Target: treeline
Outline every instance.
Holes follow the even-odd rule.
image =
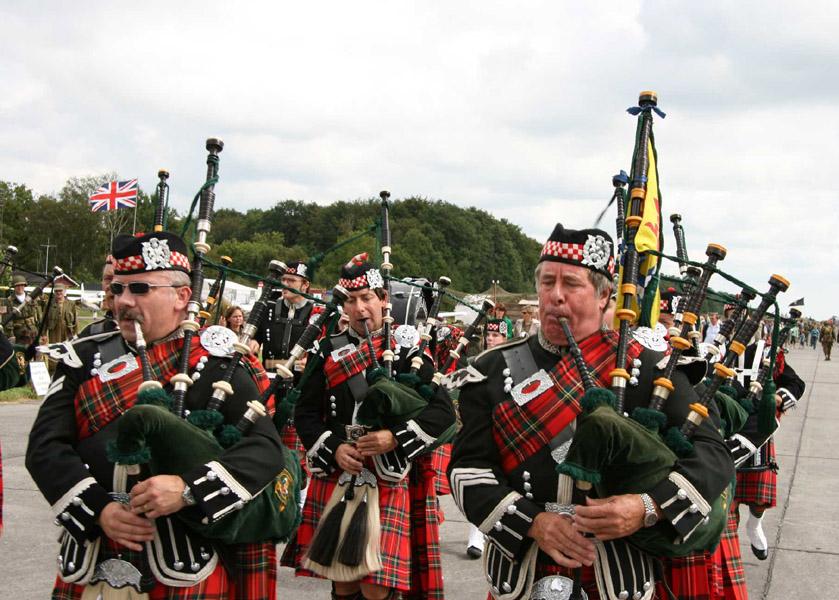
[[[541,245],[524,234],[518,226],[476,208],[462,208],[446,202],[414,197],[392,202],[390,217],[394,273],[400,276],[450,277],[456,289],[473,291],[488,289],[494,279],[511,292],[532,291],[533,272]],[[334,286],[341,265],[354,255],[365,251],[375,258],[379,249],[373,229],[380,215],[380,201],[376,199],[337,202],[325,206],[294,200],[279,201],[270,209],[251,209],[244,212],[222,207],[215,212],[210,239],[212,260],[224,255],[232,257],[234,267],[250,273],[265,274],[270,259],[290,260],[315,258],[318,265],[313,279],[316,287]],[[134,210],[124,209],[104,214],[90,212],[87,196],[105,181],[113,180],[114,174],[69,180],[56,197],[35,194],[25,185],[0,181],[0,246],[13,245],[19,248],[18,265],[33,271],[44,271],[48,245],[50,266],[58,264],[79,281],[97,281],[112,236],[133,231]],[[148,230],[153,220],[154,198],[141,190],[137,213],[137,231]],[[185,216],[169,210],[167,228],[180,234]],[[245,278],[233,276],[234,280],[246,282]],[[334,246],[349,242],[333,251]]]

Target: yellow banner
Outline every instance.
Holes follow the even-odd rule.
[[[648,141],[647,149],[649,162],[649,167],[647,173],[647,181],[646,194],[643,205],[642,221],[635,238],[636,250],[641,253],[651,250],[659,251],[660,227],[660,204],[655,157],[652,142]],[[657,262],[657,256],[650,256],[654,260],[650,263],[646,262],[641,267],[641,273],[647,273]]]
[[[642,222],[635,236],[635,247],[639,254],[653,250],[659,251],[660,227],[660,204],[655,157],[652,142],[648,141],[647,147],[649,166],[647,173],[647,186],[642,211]],[[651,254],[644,255],[639,265],[639,272],[642,282],[644,277],[653,272],[658,262],[658,257]],[[654,327],[658,320],[660,309],[660,297],[659,290],[655,289],[650,315],[650,324]],[[641,307],[636,296],[632,302],[631,309],[640,317]],[[623,282],[624,271],[621,267],[618,289]],[[619,322],[616,317],[614,325],[618,326]]]
[[[651,250],[659,251],[660,229],[660,207],[659,188],[657,178],[657,171],[652,141],[650,140],[647,147],[649,166],[647,174],[647,182],[646,193],[643,207],[642,222],[635,239],[636,250],[641,253]],[[639,266],[639,271],[642,276],[647,276],[654,272],[658,262],[658,257],[652,254],[648,254]],[[656,287],[650,313],[650,323],[653,328],[658,321],[660,310],[660,293],[657,285]],[[645,295],[651,291],[647,289]]]

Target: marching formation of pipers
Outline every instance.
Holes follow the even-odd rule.
[[[334,599],[444,598],[438,496],[449,493],[473,527],[465,546],[470,557],[480,558],[489,596],[498,600],[609,598],[739,599],[747,596],[737,534],[741,503],[749,506],[747,528],[753,553],[764,560],[770,551],[760,519],[776,503],[776,459],[772,437],[784,413],[794,408],[805,388],[782,351],[788,335],[798,336],[798,310],[782,317],[773,307],[790,282],[772,274],[765,292],[733,279],[720,268],[728,251],[712,242],[699,262],[689,260],[680,217],[673,215],[677,257],[663,255],[652,120],[659,112],[656,94],[644,91],[630,112],[639,119],[631,172],[614,180],[618,214],[616,239],[602,229],[555,226],[539,255],[534,277],[538,305],[515,324],[487,298],[468,323],[452,324],[439,316],[451,282],[441,273],[435,282],[398,279],[393,273],[398,242],[390,241],[389,193],[381,192],[380,258],[358,255],[348,260],[323,298],[310,295],[311,267],[305,260],[271,261],[253,310],[220,309],[229,257],[216,264],[209,256],[221,140],[207,140],[207,168],[191,245],[161,226],[168,172],[159,173],[158,209],[152,233],[116,237],[102,275],[108,313],[71,340],[38,346],[54,366],[52,381],[30,435],[25,464],[52,509],[60,536],[54,598],[276,598],[278,567],[330,580]],[[11,314],[30,329],[39,319],[31,299],[16,289]],[[676,259],[682,276],[670,285],[659,283],[660,261]],[[737,296],[719,295],[708,287],[713,277],[725,278],[742,288]],[[412,287],[421,300],[409,309],[396,301],[395,285]],[[712,297],[726,303],[722,319],[699,320]],[[208,268],[220,271],[207,299],[200,296]],[[18,339],[34,350],[38,338]],[[485,335],[485,351],[473,351]]]

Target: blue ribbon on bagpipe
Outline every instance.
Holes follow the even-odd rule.
[[[663,119],[666,117],[666,113],[665,113],[658,108],[652,105],[644,107],[637,106],[629,107],[627,110],[628,113],[634,116],[638,116],[641,112],[653,110],[657,115]]]

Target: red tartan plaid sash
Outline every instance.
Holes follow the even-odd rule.
[[[98,376],[94,376],[87,380],[78,388],[75,399],[77,428],[80,440],[93,435],[135,405],[138,387],[143,380],[142,368],[138,368],[116,379],[105,382]],[[147,351],[154,379],[166,383],[178,372],[180,363],[180,353],[184,340],[180,338],[153,346]],[[208,354],[197,339],[193,341],[189,362],[190,370],[194,369],[200,358]]]
[[[497,405],[493,413],[493,435],[501,456],[503,470],[508,474],[534,454],[547,446],[554,437],[574,420],[581,410],[580,403],[584,390],[578,371],[570,354],[565,354],[547,374],[551,385],[538,395],[521,406],[513,400],[507,400]],[[615,352],[618,337],[616,332],[596,332],[578,344],[595,382],[607,388],[611,382],[608,375],[615,365]],[[627,348],[628,363],[639,356],[644,347],[632,340]],[[526,394],[539,388],[539,382],[533,381],[521,390]]]
[[[368,367],[372,366],[371,354],[367,342],[363,339],[356,348],[333,358],[334,354],[340,352],[342,348],[334,348],[332,354],[326,357],[323,369],[327,380],[327,389],[335,388],[352,377],[362,372]],[[381,361],[384,345],[384,337],[380,334],[373,334],[372,340],[377,360]],[[426,347],[425,356],[432,358],[430,351]],[[392,341],[392,348],[396,348],[396,342]]]
[[[369,347],[366,341],[361,340],[355,349],[334,348],[331,354],[327,356],[323,367],[329,389],[335,388],[352,377],[360,373],[373,364]],[[384,343],[383,336],[373,334],[372,340],[377,360],[381,359]]]

